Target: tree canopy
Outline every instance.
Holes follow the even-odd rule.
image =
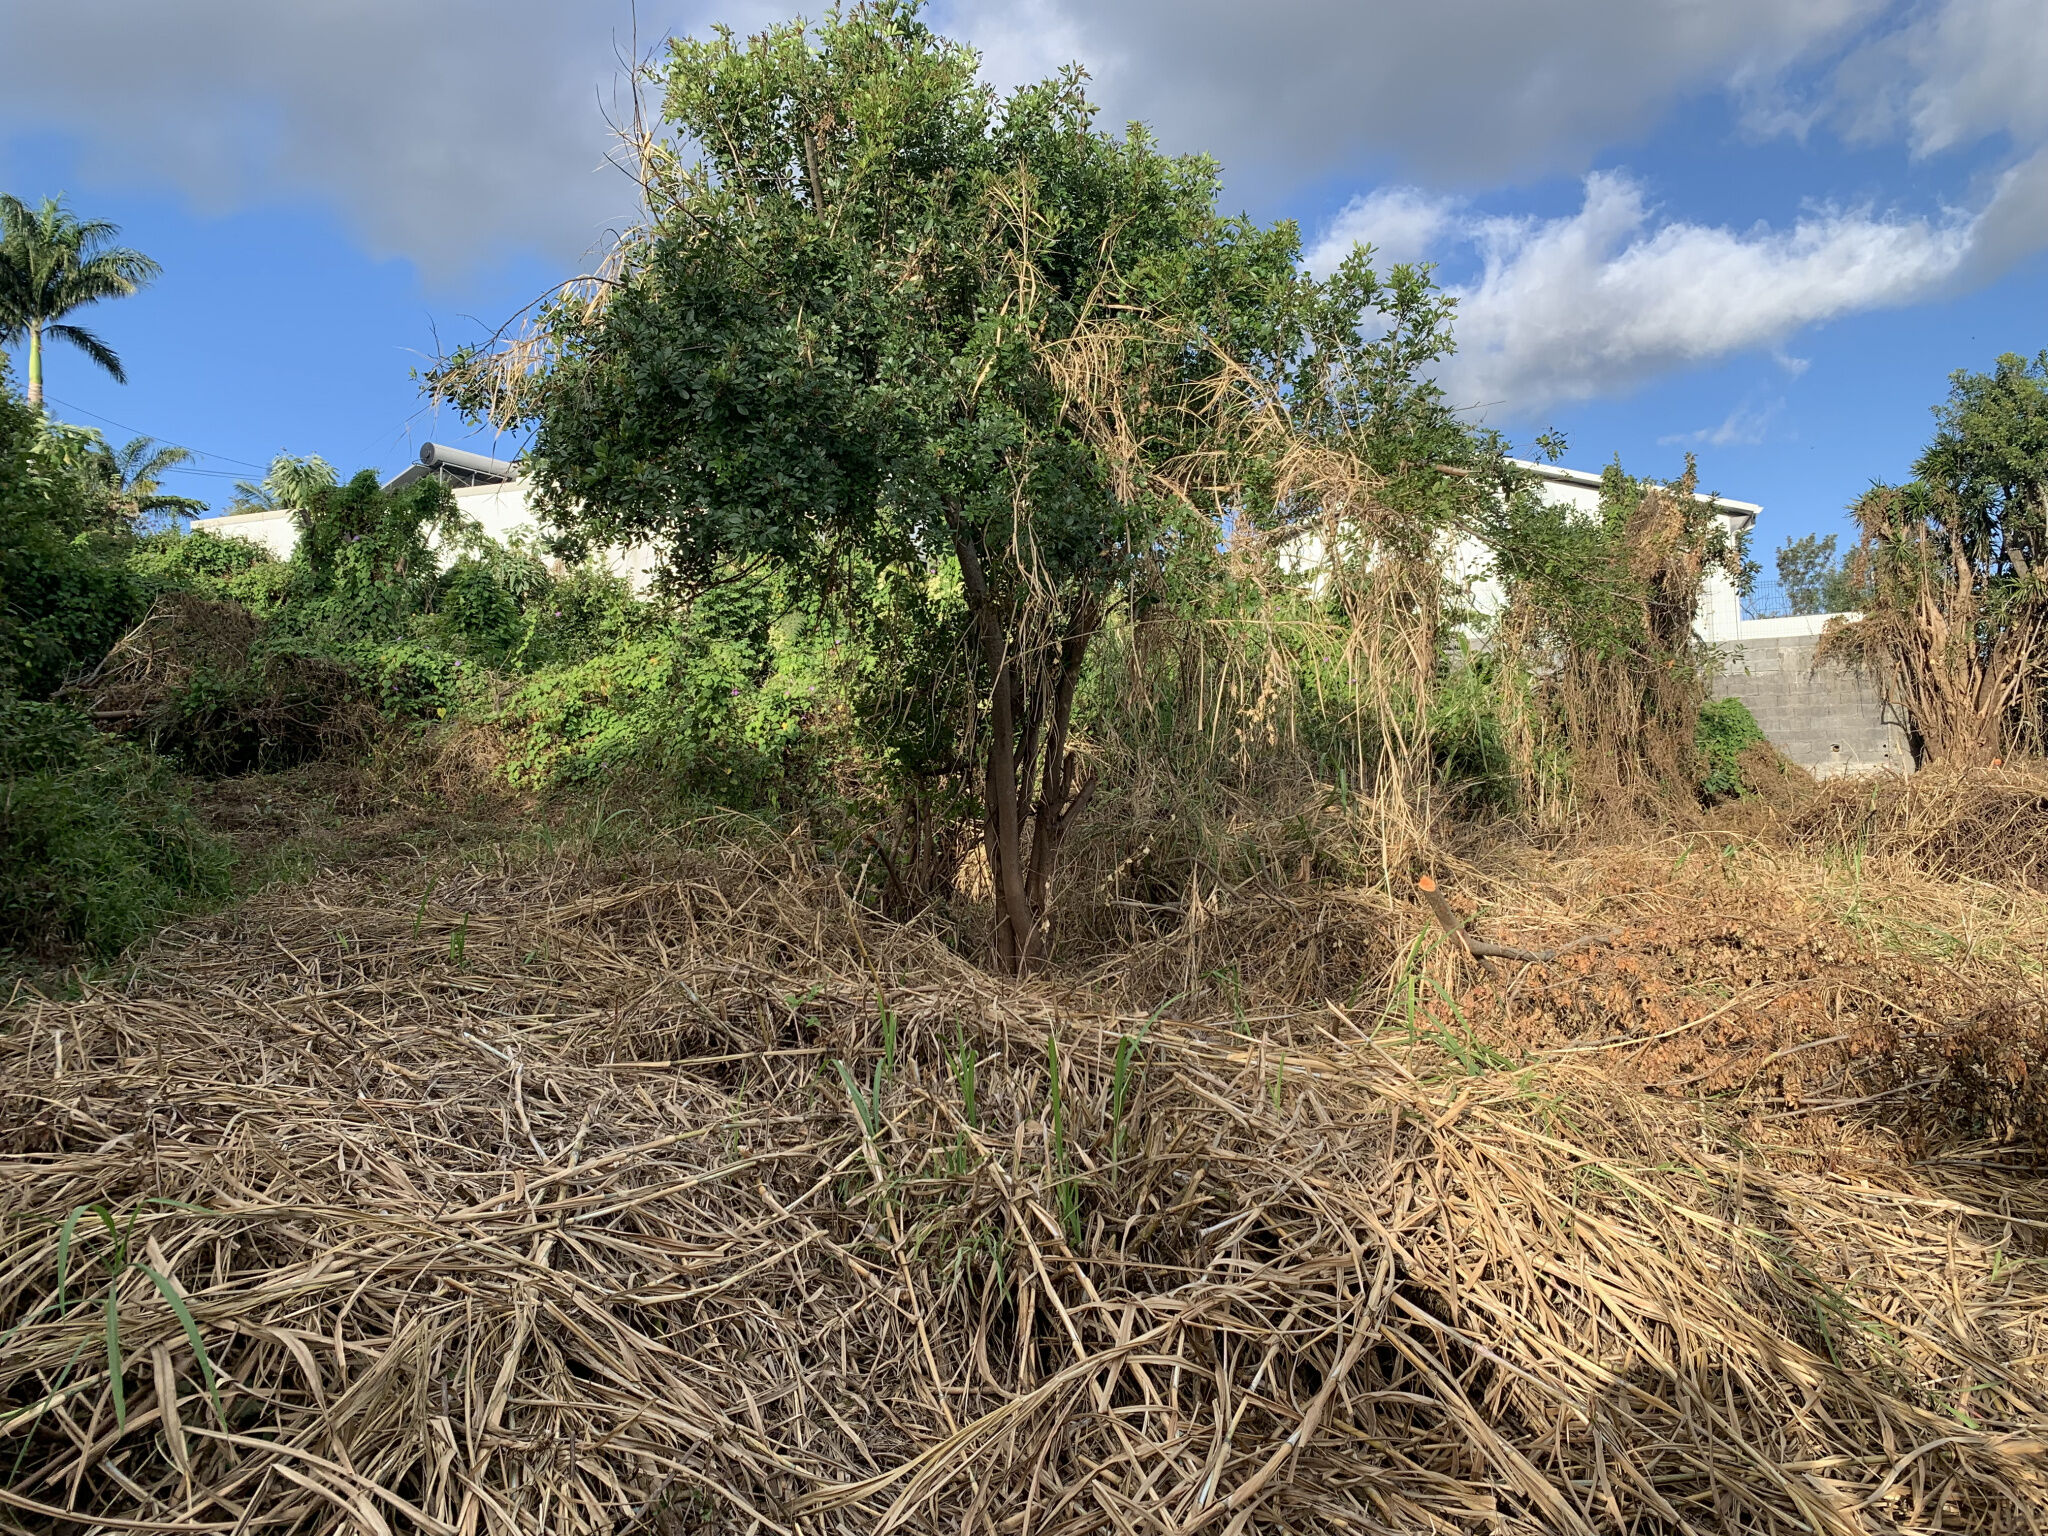
[[[1911,722],[1920,755],[1929,761],[1971,763],[2019,751],[2038,751],[2048,738],[2048,522],[2048,350],[2031,360],[2016,354],[2000,356],[1991,372],[1952,374],[1949,398],[1935,410],[1937,431],[1913,466],[1916,478],[1900,486],[1875,485],[1854,508],[1863,536],[1854,557],[1868,594],[1866,618],[1835,636],[1834,649],[1878,667],[1892,700]]]
[[[17,197],[0,193],[0,342],[28,341],[26,403],[39,409],[43,403],[44,349],[47,341],[63,341],[78,349],[118,382],[125,382],[125,371],[118,355],[95,332],[63,318],[81,308],[108,298],[130,296],[161,273],[160,265],[137,250],[115,245],[120,229],[109,221],[81,219],[59,199],[47,199],[33,209]]]
[[[811,594],[873,606],[879,589],[950,592],[951,627],[969,632],[950,662],[972,684],[959,749],[977,768],[1003,961],[1021,966],[1038,945],[1059,844],[1090,783],[1066,735],[1083,658],[1111,609],[1182,552],[1213,555],[1225,516],[1255,523],[1310,515],[1334,487],[1425,462],[1459,438],[1416,366],[1447,349],[1447,304],[1413,271],[1381,280],[1361,254],[1322,285],[1302,274],[1297,230],[1219,214],[1214,163],[1162,154],[1142,129],[1100,131],[1077,69],[1000,98],[976,80],[976,55],[928,29],[913,5],[877,0],[820,21],[675,43],[661,76],[667,136],[642,146],[649,226],[622,246],[606,275],[545,311],[535,338],[542,365],[511,377],[510,412],[537,424],[529,463],[545,509],[575,540],[659,546],[686,585],[768,559]],[[1412,441],[1377,467],[1360,458],[1336,476],[1314,463],[1370,419],[1400,420]],[[439,371],[438,386],[475,411],[505,410],[507,374],[466,353]],[[920,607],[926,623],[947,623],[945,602]],[[1360,316],[1378,313],[1372,341],[1360,340]]]

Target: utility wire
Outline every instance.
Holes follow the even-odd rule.
[[[158,441],[154,435],[137,428],[46,394],[45,398],[51,403],[60,406],[67,411],[85,415],[110,426]],[[250,463],[230,456],[194,448],[187,448],[193,455],[266,472],[269,466]],[[222,474],[226,472],[190,470],[182,472],[205,474],[209,473]]]

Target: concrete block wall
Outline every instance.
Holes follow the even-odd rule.
[[[1911,773],[1913,761],[1906,731],[1883,707],[1873,678],[1832,661],[1815,665],[1814,654],[1824,616],[1806,619],[1743,622],[1738,640],[1722,647],[1723,669],[1714,686],[1715,696],[1740,698],[1766,735],[1788,758],[1822,778],[1884,772]]]

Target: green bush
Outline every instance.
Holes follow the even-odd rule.
[[[604,771],[632,766],[660,773],[687,790],[730,803],[759,804],[802,779],[811,718],[831,692],[835,632],[812,617],[782,610],[780,589],[765,578],[739,582],[701,594],[686,616],[663,624],[654,605],[630,605],[618,588],[587,579],[566,587],[568,603],[588,602],[582,615],[565,614],[549,641],[563,645],[610,631],[622,637],[608,651],[535,671],[504,695],[476,705],[477,717],[495,727],[508,743],[507,776],[512,783],[530,789],[586,780]]]
[[[146,591],[196,590],[208,597],[219,597],[230,581],[262,563],[281,565],[264,546],[245,538],[221,535],[198,527],[185,532],[173,527],[137,537],[127,557],[127,566]]]
[[[361,649],[358,664],[381,708],[401,717],[419,719],[441,718],[453,711],[460,701],[460,676],[465,666],[463,658],[439,647],[410,640]]]
[[[1699,788],[1702,797],[1711,802],[1738,797],[1750,792],[1742,776],[1740,758],[1745,750],[1768,740],[1746,705],[1738,698],[1711,699],[1701,706],[1695,744],[1702,772]]]
[[[457,561],[442,577],[437,600],[438,628],[462,651],[494,665],[502,664],[523,638],[524,625],[519,606],[490,563],[470,556]]]
[[[385,643],[412,633],[415,620],[432,612],[442,579],[430,538],[435,530],[455,524],[455,506],[449,489],[434,479],[421,480],[398,492],[384,492],[374,471],[365,470],[343,485],[320,488],[297,514],[299,533],[279,622],[289,631],[333,651],[351,643]]]
[[[608,768],[637,765],[659,768],[670,764],[684,723],[675,698],[676,659],[670,646],[647,643],[534,674],[492,707],[488,716],[507,741],[506,776],[515,787],[540,788],[586,780]]]
[[[0,950],[47,959],[71,950],[110,955],[180,910],[228,894],[231,858],[225,848],[202,832],[164,765],[138,748],[95,732],[82,714],[63,706],[0,696]]]
[[[69,678],[89,669],[140,615],[145,603],[123,561],[124,539],[107,531],[79,453],[77,430],[55,426],[11,395],[4,367],[0,367],[0,686],[35,699],[47,698]]]
[[[656,604],[635,599],[628,581],[593,565],[576,568],[528,595],[524,602],[525,632],[511,662],[525,671],[589,661],[624,646],[654,638],[666,623]]]

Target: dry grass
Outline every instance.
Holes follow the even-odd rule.
[[[1927,770],[1905,778],[1840,779],[1830,782],[1795,816],[1794,827],[1809,846],[1859,855],[1898,855],[1935,874],[2048,890],[2048,764],[2034,758],[2006,765]]]
[[[452,870],[401,861],[261,897],[237,916],[166,938],[131,975],[68,1002],[18,1001],[0,1038],[0,1408],[6,1520],[36,1530],[549,1531],[2037,1531],[2048,1500],[2048,1196],[2007,1149],[1951,1142],[1915,1165],[1876,1127],[1814,1150],[1785,1118],[1626,1086],[1607,1047],[1505,1054],[1439,957],[1395,967],[1363,1011],[1299,1001],[1211,1020],[1139,1015],[1088,989],[998,983],[912,931],[862,919],[799,853],[569,852]],[[1514,926],[1582,921],[1599,879],[1592,859],[1512,914]],[[182,1296],[218,1381],[218,1412],[182,1320],[144,1264]],[[1485,922],[1504,932],[1506,886],[1471,876]],[[1613,900],[1677,900],[1615,869]],[[1420,938],[1416,913],[1382,908],[1390,943]]]
[[[263,654],[258,645],[263,625],[239,604],[175,592],[163,595],[90,674],[65,689],[101,729],[123,733],[175,754],[197,772],[226,773],[299,762],[331,750],[367,748],[378,719],[349,670],[330,658],[288,650]]]

